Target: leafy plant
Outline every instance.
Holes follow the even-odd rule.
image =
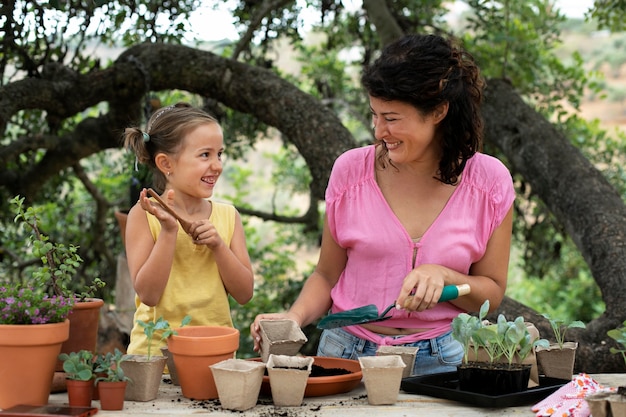
[[[489,300],[486,300],[481,307],[478,318],[463,312],[453,319],[452,326],[452,336],[464,345],[464,364],[469,362],[469,350],[473,347],[475,354],[481,347],[486,352],[491,363],[499,362],[502,357],[506,358],[508,365],[512,365],[516,355],[519,357],[520,363],[524,361],[535,346],[548,346],[548,340],[542,339],[533,341],[523,317],[518,317],[513,321],[508,321],[502,313],[498,316],[496,324],[487,324],[483,320],[489,309]]]
[[[617,343],[621,345],[621,349],[618,349],[611,346],[610,351],[613,355],[618,353],[621,354],[623,359],[626,365],[626,321],[622,322],[622,326],[608,331],[607,335],[616,341]]]
[[[130,381],[130,378],[125,375],[121,363],[128,359],[128,355],[123,354],[117,347],[113,352],[108,352],[105,354],[100,354],[96,357],[95,364],[95,372],[103,374],[103,375],[96,378],[96,382],[104,381],[107,382],[115,382]]]
[[[473,346],[476,352],[478,345],[472,343],[474,335],[478,329],[482,327],[482,322],[489,310],[489,300],[486,300],[481,307],[479,313],[478,317],[463,312],[453,319],[451,326],[452,326],[452,336],[463,345],[464,353],[463,363],[469,363],[469,355],[470,347]]]
[[[24,287],[20,285],[8,285],[6,286],[0,286],[0,324],[15,324],[19,325],[30,324],[35,324],[58,323],[63,322],[69,315],[74,303],[74,297],[69,298],[62,296],[51,296],[41,290],[30,287]]]
[[[169,322],[161,316],[155,321],[151,321],[145,322],[141,320],[137,320],[138,324],[143,327],[145,335],[146,335],[148,340],[147,345],[147,356],[149,360],[151,357],[151,346],[153,341],[153,337],[157,331],[162,331],[160,341],[165,340],[171,336],[177,334],[175,330],[171,328]],[[187,315],[183,319],[179,327],[183,327],[188,324],[191,320],[191,316]]]
[[[94,359],[94,355],[91,351],[85,350],[81,350],[77,352],[62,353],[58,356],[59,360],[63,361],[63,369],[68,379],[73,380],[88,381],[92,379],[94,374],[93,373],[95,365]]]
[[[557,343],[562,350],[563,347],[566,333],[568,329],[573,328],[585,328],[586,326],[583,322],[578,320],[569,322],[561,319],[557,319],[550,317],[547,313],[542,316],[548,320],[552,329]]]
[[[24,228],[29,228],[32,232],[28,238],[28,242],[31,246],[33,255],[39,258],[43,264],[32,273],[37,288],[44,288],[48,290],[54,295],[69,298],[76,296],[79,301],[83,301],[87,298],[93,297],[97,290],[106,285],[100,278],[95,278],[91,284],[86,286],[83,291],[77,294],[68,288],[78,268],[83,261],[78,252],[78,247],[71,244],[67,246],[61,243],[52,243],[47,235],[43,234],[39,228],[39,214],[37,209],[33,207],[24,207],[24,197],[16,196],[10,201],[15,213],[14,223],[21,222]]]

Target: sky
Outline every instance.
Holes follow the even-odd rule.
[[[199,9],[194,12],[190,19],[192,29],[198,33],[202,41],[212,41],[221,40],[225,38],[233,39],[237,39],[239,36],[232,23],[233,18],[228,10],[225,6],[221,6],[221,10],[213,10],[211,5]],[[593,4],[593,0],[556,0],[556,4],[564,15],[571,18],[583,18],[585,13]],[[343,0],[349,7],[360,7],[361,1],[357,0]],[[462,5],[464,2],[456,2]]]

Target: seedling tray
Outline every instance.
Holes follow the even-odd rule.
[[[408,393],[425,395],[462,402],[476,406],[488,408],[498,408],[519,406],[533,404],[542,400],[570,381],[552,378],[540,377],[539,386],[533,387],[521,392],[495,396],[493,396],[460,390],[457,372],[444,373],[431,375],[404,378],[401,383],[401,390]]]

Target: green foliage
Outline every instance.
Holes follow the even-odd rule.
[[[95,373],[104,375],[96,377],[96,382],[104,381],[111,382],[115,382],[130,381],[130,378],[125,375],[121,363],[127,360],[129,356],[122,353],[119,349],[115,348],[114,352],[109,352],[97,355],[95,362]]]
[[[147,322],[141,320],[137,320],[137,323],[144,329],[144,333],[147,337],[147,356],[149,360],[151,357],[151,348],[154,336],[157,332],[161,332],[160,342],[161,341],[165,340],[171,336],[177,334],[176,330],[172,329],[168,321],[161,316],[155,321],[151,320]],[[186,315],[183,319],[179,327],[183,327],[190,323],[192,316]]]
[[[611,354],[621,354],[621,355],[626,365],[626,321],[624,321],[621,327],[609,330],[607,333],[607,335],[616,341],[620,345],[620,349],[612,347],[610,349]]]
[[[36,287],[50,289],[51,293],[58,296],[70,297],[74,295],[74,291],[70,289],[69,285],[83,260],[78,253],[78,248],[72,245],[67,246],[61,243],[52,243],[48,236],[42,233],[39,227],[39,211],[33,207],[24,207],[24,197],[17,196],[10,201],[16,214],[14,221],[21,224],[32,232],[28,235],[27,244],[31,245],[32,254],[40,260],[42,265],[31,272]],[[83,301],[87,298],[93,297],[96,291],[106,284],[96,277],[91,284],[86,286],[77,295],[79,301]]]
[[[507,362],[511,367],[516,356],[523,362],[535,346],[549,344],[545,339],[533,340],[524,320],[521,316],[512,321],[508,321],[503,314],[498,315],[496,324],[489,324],[483,320],[489,309],[489,300],[486,300],[481,307],[478,318],[462,312],[452,320],[452,334],[455,339],[463,344],[464,352],[464,363],[468,363],[470,347],[476,352],[481,348],[488,354],[491,363],[498,362],[503,356]]]
[[[92,379],[95,366],[94,355],[91,351],[85,350],[81,350],[77,352],[63,353],[59,354],[58,358],[63,362],[63,369],[67,378],[73,380],[88,381]]]
[[[561,319],[553,318],[547,314],[543,314],[543,317],[547,319],[549,322],[557,343],[562,350],[565,340],[565,336],[568,329],[575,328],[586,328],[586,326],[583,322],[578,320],[572,321],[568,321]]]

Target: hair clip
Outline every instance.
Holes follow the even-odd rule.
[[[142,132],[143,137],[143,141],[145,142],[149,142],[150,140],[150,135],[148,133],[144,132]]]

